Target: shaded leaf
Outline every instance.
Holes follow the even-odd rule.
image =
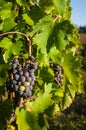
[[[7,75],[8,65],[4,64],[0,64],[0,85],[3,85],[4,82],[6,82]]]
[[[7,121],[6,123],[7,119],[9,119],[13,111],[13,102],[11,100],[7,100],[5,101],[1,104],[0,105],[0,130],[4,130],[6,126],[6,125]]]
[[[31,6],[30,11],[30,16],[33,20],[34,22],[38,22],[40,19],[44,17],[44,13],[43,12],[39,6],[35,5],[36,6]]]

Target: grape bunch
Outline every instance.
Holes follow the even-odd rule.
[[[52,64],[51,65],[52,70],[53,68],[54,74],[54,78],[55,84],[56,82],[59,86],[60,87],[61,87],[62,79],[63,78],[62,73],[62,68],[59,64],[55,63],[54,63]]]
[[[10,79],[7,83],[6,85],[6,89],[8,93],[13,93],[16,95],[14,96],[16,100],[19,100],[22,96],[23,100],[24,98],[26,99],[31,96],[32,96],[32,92],[34,83],[36,79],[35,75],[34,73],[37,68],[38,64],[38,62],[36,62],[34,57],[33,56],[29,56],[29,60],[25,61],[25,59],[14,58],[12,62],[10,63],[11,67],[10,74]]]

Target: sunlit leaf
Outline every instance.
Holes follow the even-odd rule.
[[[33,44],[34,44],[38,45],[38,49],[41,49],[41,52],[44,53],[46,52],[46,48],[48,39],[51,33],[53,26],[53,19],[49,16],[47,16],[45,17],[38,22],[34,27],[32,33],[31,31],[31,35],[35,35],[33,39]]]
[[[30,15],[29,17],[26,13],[22,15],[24,20],[25,20],[28,25],[34,25],[34,23],[32,19],[30,17]]]
[[[17,55],[18,55],[21,50],[21,48],[23,45],[24,44],[20,41],[15,42],[17,43],[13,43],[10,39],[6,38],[2,38],[4,39],[0,42],[0,47],[4,48],[5,50],[6,48],[4,55],[3,54],[5,62],[7,62],[9,58],[10,58],[12,54]]]

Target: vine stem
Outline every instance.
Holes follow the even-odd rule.
[[[23,36],[27,39],[28,43],[28,52],[30,57],[31,53],[31,47],[32,43],[31,45],[32,41],[30,36],[29,38],[25,33],[14,31],[16,32],[5,32],[1,34],[0,33],[0,37],[11,34],[19,34]]]

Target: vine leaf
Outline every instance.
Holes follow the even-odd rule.
[[[45,17],[40,20],[39,21],[33,28],[33,30],[30,35],[35,37],[33,39],[33,44],[34,44],[38,45],[38,49],[42,49],[41,50],[42,53],[46,53],[46,48],[48,39],[52,31],[53,27],[53,20],[51,16],[47,16]]]
[[[60,64],[61,63],[61,59],[62,55],[60,51],[58,50],[57,50],[56,46],[52,46],[49,53],[49,58],[53,60],[53,62],[56,62]]]
[[[13,104],[12,100],[5,100],[4,102],[0,104],[0,130],[4,130],[6,126],[6,120],[9,119],[13,111]]]
[[[1,25],[4,32],[8,31],[12,29],[16,26],[16,22],[15,24],[14,19],[10,18],[6,18],[8,19],[5,19]]]
[[[67,78],[69,81],[73,86],[76,91],[77,91],[78,87],[77,89],[78,83],[78,81],[79,75],[77,71],[77,67],[78,69],[80,67],[80,63],[78,59],[77,61],[77,59],[74,55],[73,57],[73,53],[71,52],[69,53],[64,55],[62,66],[64,70],[64,72],[67,77]]]
[[[45,13],[50,14],[55,8],[53,4],[53,1],[51,0],[46,1],[48,0],[40,0],[39,5],[40,3],[41,8],[43,9]]]
[[[12,54],[17,55],[18,55],[21,50],[21,48],[23,45],[24,44],[20,41],[17,41],[15,44],[13,43],[12,42],[10,39],[5,37],[5,38],[2,39],[0,43],[0,47],[1,47],[6,50],[3,51],[5,51],[3,56],[4,58],[4,60],[6,63]]]
[[[16,1],[19,5],[24,7],[28,9],[29,10],[30,10],[29,6],[26,2],[25,0],[16,0]]]
[[[17,25],[14,21],[14,20],[17,15],[17,13],[16,13],[12,11],[11,12],[12,4],[11,2],[7,2],[7,3],[2,5],[0,9],[0,17],[2,21],[0,26],[0,30],[3,30],[3,32],[8,31],[15,27]]]
[[[59,31],[56,30],[56,37],[55,43],[57,48],[58,49],[62,51],[63,51],[68,43],[68,42],[69,41],[65,40],[65,32],[61,30],[57,30]]]
[[[32,19],[30,18],[31,17],[26,14],[28,13],[25,13],[22,15],[24,20],[25,20],[27,24],[32,26],[33,24],[34,26],[34,23]]]
[[[45,88],[44,93],[40,92],[39,91],[37,99],[30,104],[28,102],[27,109],[29,107],[31,110],[32,111],[38,114],[41,113],[43,113],[45,109],[52,105],[51,94],[50,93],[52,90],[52,84],[51,84],[46,85],[45,83]],[[33,106],[34,106],[34,107],[33,108]]]
[[[0,85],[4,85],[2,84],[6,81],[7,75],[7,73],[8,65],[4,64],[0,64]]]
[[[67,2],[70,0],[63,0],[65,1],[61,0],[53,0],[53,2],[59,14],[63,16],[66,11],[67,6]]]
[[[21,109],[21,111],[18,107],[16,110],[17,119],[16,122],[18,125],[18,130],[26,130],[24,129],[28,130],[32,130],[28,123],[26,119],[27,113],[28,112],[24,109]]]

